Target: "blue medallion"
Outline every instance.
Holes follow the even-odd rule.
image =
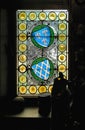
[[[47,80],[49,78],[50,72],[50,64],[48,60],[43,60],[45,61],[42,61],[38,63],[33,65],[32,68],[34,72],[37,76],[43,80]]]
[[[32,38],[33,36],[35,40],[40,46],[44,47],[48,47],[50,42],[50,31],[49,27],[46,27],[44,28],[32,33]]]
[[[39,25],[35,27],[34,27],[33,31],[32,29],[31,37],[33,44],[40,48],[47,47],[48,47],[53,43],[54,39],[54,33],[52,29],[53,28],[48,27],[50,26],[44,25]]]

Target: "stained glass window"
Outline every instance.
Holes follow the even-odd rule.
[[[52,88],[53,84],[53,80],[57,75],[58,77],[58,72],[62,72],[65,76],[66,79],[68,79],[68,10],[17,10],[16,13],[16,31],[17,29],[16,36],[16,47],[17,45],[16,52],[16,57],[17,61],[16,64],[17,84],[16,82],[17,90],[17,95],[20,96],[39,96],[37,95],[44,92],[48,92],[51,93]]]

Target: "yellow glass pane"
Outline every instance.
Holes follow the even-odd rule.
[[[22,65],[20,66],[19,67],[19,71],[21,72],[25,72],[26,70],[26,66]]]
[[[66,58],[66,56],[62,54],[60,55],[59,55],[58,59],[60,60],[58,61],[64,62]]]
[[[65,72],[66,68],[66,66],[64,65],[59,65],[58,69],[60,73],[61,71],[62,73]]]
[[[21,31],[26,30],[26,24],[25,23],[21,23],[20,25],[19,23],[19,28]]]
[[[46,91],[46,86],[40,86],[39,89],[39,93],[47,92]]]
[[[41,20],[45,20],[46,18],[46,13],[45,12],[41,12],[39,15],[39,19]]]
[[[25,83],[26,81],[26,76],[25,75],[21,75],[19,78],[19,80],[21,83]]]
[[[54,12],[50,12],[48,16],[50,20],[55,20],[56,18],[56,13]]]
[[[21,12],[19,15],[19,19],[21,20],[25,20],[26,18],[26,13],[25,12]]]
[[[19,91],[21,94],[25,94],[27,90],[25,86],[21,86],[19,87]]]
[[[29,15],[29,19],[31,20],[35,20],[36,18],[36,13],[35,12],[31,12]]]
[[[30,86],[29,91],[31,94],[35,94],[37,90],[38,89],[34,86]]]
[[[66,45],[64,44],[59,44],[59,48],[58,46],[59,51],[61,51],[62,52],[66,50]]]
[[[25,33],[21,33],[20,35],[19,33],[19,39],[20,41],[24,41],[28,38],[27,37]]]
[[[53,86],[49,86],[48,90],[51,94]]]
[[[60,36],[58,38],[60,39],[58,40],[62,42],[66,40],[66,35],[62,33],[58,35]]]
[[[61,20],[65,20],[66,18],[66,14],[64,12],[60,12],[62,13],[59,13],[59,19]]]
[[[27,47],[25,44],[20,44],[19,46],[19,50],[22,52],[26,51]]]
[[[25,62],[26,60],[26,55],[23,54],[19,56],[19,61],[21,62]]]
[[[66,29],[66,24],[64,23],[60,23],[59,26],[59,30],[63,30],[62,31]]]

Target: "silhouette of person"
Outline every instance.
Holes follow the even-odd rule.
[[[51,95],[52,97],[52,108],[51,115],[52,123],[51,121],[52,125],[52,128],[51,126],[52,130],[56,130],[59,126],[60,129],[60,127],[64,127],[66,118],[67,114],[68,116],[69,105],[68,100],[69,102],[68,97],[67,87],[68,85],[68,80],[64,78],[64,76],[62,72],[59,72],[59,77],[56,77],[54,80],[54,82]]]

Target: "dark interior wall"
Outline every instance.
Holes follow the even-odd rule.
[[[8,90],[7,88],[8,92],[7,90],[8,96],[10,95],[10,97],[16,96],[16,86],[15,88],[16,84],[16,10],[14,9],[9,9],[7,10],[8,14],[8,44],[7,48],[8,52],[7,50],[8,60],[8,80],[7,78],[8,82]]]
[[[16,27],[15,22],[15,11],[13,10],[1,8],[0,11],[0,96],[3,97],[13,97],[15,94],[15,90],[16,92],[15,87],[16,80],[15,71],[15,52],[16,46],[15,31]]]
[[[70,9],[72,21],[71,23],[70,32],[71,39],[69,44],[71,44],[71,56],[70,54],[71,62],[71,77],[74,78],[77,76],[81,76],[78,78],[82,78],[83,77],[84,79],[85,75],[84,73],[85,71],[85,59],[84,61],[85,53],[85,35],[84,37],[85,31],[85,20],[84,16],[85,8],[85,0],[72,0],[70,5]]]
[[[26,8],[24,9],[33,8],[45,8],[43,7],[48,8],[50,7],[48,6],[52,7],[52,5],[59,6],[57,7],[61,6],[59,7],[63,6],[64,8],[67,7],[67,6],[69,2],[69,0],[68,1],[62,0],[23,0],[25,1],[21,0],[23,1],[17,0],[10,1],[10,5],[7,3],[6,5],[6,0],[3,0],[1,4],[2,7],[7,8],[13,8],[11,9],[16,8]]]
[[[7,56],[6,49],[8,41],[8,30],[7,25],[8,27],[8,21],[7,23],[8,19],[6,10],[2,9],[0,11],[0,96],[6,96],[7,92],[7,80],[8,66]]]

